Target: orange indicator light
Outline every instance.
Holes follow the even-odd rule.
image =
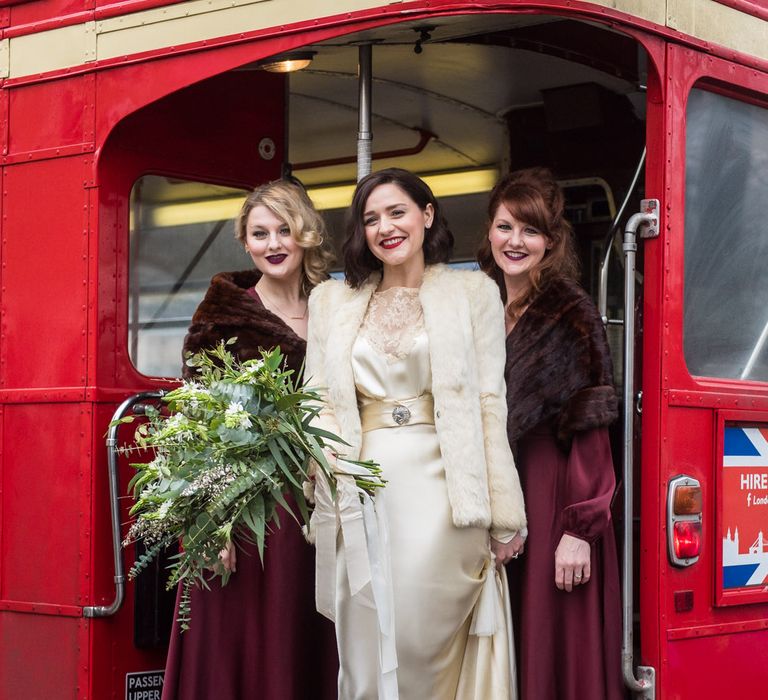
[[[700,486],[676,486],[674,495],[673,512],[677,515],[681,515],[690,514],[694,515],[702,512],[702,490]]]

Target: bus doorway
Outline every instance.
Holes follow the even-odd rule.
[[[474,268],[476,251],[487,229],[485,208],[489,191],[503,172],[541,165],[552,169],[567,194],[568,217],[574,226],[582,271],[582,284],[598,301],[601,263],[609,261],[606,311],[617,385],[622,384],[623,285],[619,239],[615,235],[644,195],[643,157],[646,140],[648,61],[638,42],[625,35],[568,18],[516,15],[441,18],[436,24],[402,23],[301,48],[310,65],[287,76],[287,153],[281,170],[301,181],[327,220],[338,253],[342,244],[344,212],[350,201],[358,169],[355,134],[359,131],[358,62],[361,44],[372,47],[371,88],[372,168],[396,166],[410,169],[425,178],[440,199],[457,241],[451,265]],[[131,268],[144,271],[131,278],[131,355],[142,374],[172,376],[178,372],[179,348],[192,310],[204,293],[210,276],[221,269],[233,247],[227,235],[208,245],[202,227],[214,213],[185,208],[185,181],[148,175],[133,185],[133,206],[138,220],[154,222],[151,229],[136,229]],[[173,259],[176,279],[183,277],[183,295],[170,282],[152,283],[158,259],[167,260],[172,227],[187,226],[190,253]],[[215,191],[208,198],[235,211],[242,193]],[[185,220],[163,226],[163,216],[169,212],[187,212]],[[261,65],[246,65],[239,72],[260,72]],[[614,517],[618,526],[624,516],[618,506]],[[621,464],[618,433],[615,466]]]

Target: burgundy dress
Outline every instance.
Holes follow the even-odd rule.
[[[524,554],[508,566],[519,661],[521,700],[612,700],[624,698],[620,667],[621,615],[617,552],[610,519],[610,503],[614,488],[614,477],[607,430],[599,428],[577,433],[567,454],[557,446],[551,429],[546,426],[533,430],[518,442],[518,469],[526,502],[529,533]],[[585,540],[591,544],[591,580],[568,593],[555,587],[554,554],[563,532]]]
[[[600,318],[587,294],[574,282],[557,278],[539,293],[507,337],[508,435],[513,448],[525,498],[529,532],[524,554],[508,565],[518,659],[520,700],[619,700],[625,698],[621,669],[621,606],[618,559],[610,512],[615,480],[607,427],[618,416],[609,350]],[[588,542],[591,548],[591,578],[586,584],[575,586],[572,592],[560,591],[555,584],[555,551],[564,532]]]
[[[267,537],[263,569],[255,546],[238,549],[237,570],[223,588],[218,578],[211,582],[211,590],[193,589],[191,628],[182,634],[176,622],[172,630],[162,700],[335,700],[338,665],[333,624],[316,612],[314,598],[314,552],[291,517],[283,512],[280,517],[281,527]],[[280,344],[292,369],[302,366],[305,344],[285,323],[265,309],[252,289],[259,275],[250,271],[242,273],[224,273],[215,277],[205,298],[196,312],[185,343],[185,351],[214,345],[218,339],[238,336],[233,351],[244,360],[258,355],[258,347],[270,348]]]

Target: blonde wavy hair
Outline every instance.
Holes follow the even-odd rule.
[[[304,250],[302,265],[301,292],[306,297],[314,287],[328,277],[328,269],[333,259],[333,254],[326,242],[327,238],[325,224],[306,192],[300,185],[286,180],[277,180],[258,187],[247,196],[235,221],[235,239],[245,245],[248,218],[252,209],[260,205],[264,206],[287,225],[296,244]]]

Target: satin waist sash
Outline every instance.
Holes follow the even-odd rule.
[[[360,414],[362,433],[383,428],[388,428],[419,424],[435,424],[434,407],[434,400],[432,394],[427,393],[414,398],[399,400],[369,400],[360,407]]]

